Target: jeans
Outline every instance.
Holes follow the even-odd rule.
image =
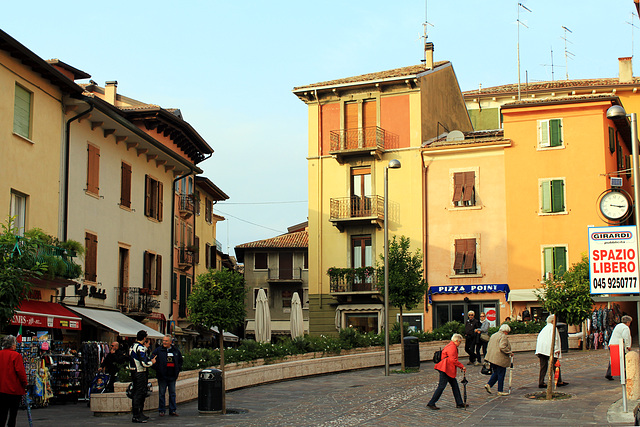
[[[159,413],[165,413],[166,409],[166,403],[165,398],[167,387],[169,392],[169,413],[172,414],[177,411],[176,402],[176,379],[162,379],[158,378],[159,398]]]
[[[15,427],[16,423],[17,414],[18,410],[22,397],[21,395],[15,395],[0,393],[0,426],[4,427],[8,416],[8,427]]]
[[[143,415],[144,403],[147,395],[148,375],[147,371],[141,372],[137,372],[133,371],[132,374],[133,389],[132,408],[133,418],[139,418]]]
[[[441,396],[443,392],[446,387],[447,383],[451,385],[456,405],[461,405],[464,403],[460,393],[458,383],[455,377],[450,377],[442,371],[438,371],[440,375],[438,385],[431,399],[428,403],[428,405],[435,405]]]
[[[476,349],[475,336],[470,336],[472,337],[467,337],[465,341],[465,351],[469,356],[469,362],[473,362],[472,363],[476,361]]]
[[[499,366],[491,363],[492,374],[488,382],[488,384],[491,388],[497,381],[498,385],[498,392],[503,392],[504,386],[504,380],[506,372],[506,367]]]

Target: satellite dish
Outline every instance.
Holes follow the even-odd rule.
[[[465,139],[464,136],[463,132],[462,132],[458,130],[455,130],[448,133],[446,139],[447,142],[456,141],[462,141]]]

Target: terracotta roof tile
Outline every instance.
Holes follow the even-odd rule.
[[[430,140],[424,142],[422,146],[424,148],[435,148],[449,146],[478,145],[491,143],[510,142],[509,139],[504,138],[504,132],[501,128],[496,130],[484,130],[463,132],[465,139],[463,140],[447,141],[447,134],[444,134]]]
[[[632,83],[620,83],[618,78],[577,79],[573,80],[564,80],[540,82],[521,84],[520,89],[521,93],[528,91],[541,91],[557,89],[573,89],[583,87],[597,87],[628,84],[629,85],[635,85],[640,84],[640,77],[634,77]],[[477,95],[485,95],[505,93],[518,93],[518,84],[503,85],[478,89],[466,91],[462,92],[465,97],[471,97]]]
[[[567,103],[576,102],[593,101],[602,100],[617,99],[617,96],[610,93],[601,93],[599,94],[594,94],[574,95],[558,97],[540,98],[535,98],[523,99],[519,101],[516,101],[503,104],[503,107],[509,108],[510,107],[544,104]]]
[[[284,234],[273,238],[261,240],[243,244],[236,246],[236,249],[265,248],[273,249],[282,248],[308,248],[308,231],[307,230],[297,232]]]

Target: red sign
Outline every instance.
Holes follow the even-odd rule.
[[[486,313],[486,319],[492,322],[494,322],[496,319],[496,310],[494,309],[489,309]]]
[[[613,344],[609,346],[610,355],[611,363],[611,376],[619,376],[621,368],[620,363],[619,344]]]
[[[46,328],[62,329],[81,330],[81,319],[61,305],[47,302],[26,300],[21,303],[19,308],[15,313],[12,319],[12,325],[21,325],[29,327],[48,329]]]

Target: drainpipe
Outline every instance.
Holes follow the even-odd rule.
[[[65,169],[64,183],[64,197],[63,220],[63,241],[68,240],[68,222],[69,200],[69,172],[70,150],[70,126],[72,122],[89,113],[95,108],[92,103],[87,110],[73,117],[66,122],[65,147],[65,161],[64,165]]]
[[[322,264],[322,220],[318,220],[318,231],[317,260],[318,270],[317,274],[319,297],[319,308],[322,309],[323,305],[323,292],[321,284],[322,283],[323,275],[321,270]],[[322,167],[323,163],[322,158],[322,153],[318,152],[318,181],[320,185],[318,197],[320,212],[322,207],[323,186],[322,179]],[[322,148],[322,118],[321,105],[317,89],[315,91],[315,97],[318,104],[318,124],[319,152]]]

